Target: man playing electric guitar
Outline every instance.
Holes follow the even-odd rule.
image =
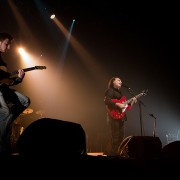
[[[108,89],[105,91],[104,102],[106,106],[107,112],[107,116],[108,122],[110,126],[111,132],[111,151],[106,153],[113,156],[115,155],[119,155],[118,148],[123,140],[124,138],[124,121],[128,120],[127,119],[126,114],[121,114],[122,113],[126,111],[125,110],[132,108],[132,107],[137,101],[136,97],[133,97],[131,101],[128,104],[123,101],[125,99],[120,99],[124,97],[123,96],[120,89],[121,89],[122,80],[118,77],[115,77],[111,78],[108,84]],[[116,118],[116,112],[120,112],[120,114],[119,115],[118,113]]]
[[[10,49],[11,42],[13,38],[10,34],[6,33],[0,33],[0,153],[10,154],[12,153],[11,136],[11,125],[14,120],[30,105],[30,99],[21,93],[15,90],[16,89],[12,89],[8,86],[12,86],[21,83],[25,75],[25,73],[23,69],[18,70],[18,73],[16,77],[9,77],[9,73],[7,71],[7,64],[3,61],[2,57],[2,53],[4,53],[9,49]]]

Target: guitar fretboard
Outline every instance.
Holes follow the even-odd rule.
[[[145,91],[135,96],[136,99],[144,95],[144,97],[147,93],[147,89],[145,93]],[[124,103],[128,104],[132,102],[133,100],[133,98],[132,98],[128,100]]]
[[[25,72],[37,69],[46,69],[46,66],[36,66],[32,67],[22,69],[25,71],[23,72]],[[18,70],[15,71],[10,73],[10,76],[17,74],[18,74]]]

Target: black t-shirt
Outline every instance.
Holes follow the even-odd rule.
[[[11,75],[11,73],[7,72],[7,65],[3,60],[1,56],[1,53],[0,56],[0,80],[6,79],[6,78],[11,80],[13,81],[9,81],[13,83],[7,85],[10,85],[8,86],[16,85],[22,82],[22,81],[23,80],[18,77],[10,77]],[[2,84],[0,83],[0,86],[5,85],[4,81]]]
[[[114,99],[118,101],[120,101],[120,100],[122,97],[123,96],[121,91],[117,89],[113,88],[108,88],[105,92],[104,102],[107,107],[108,111],[115,110],[115,111],[118,110],[118,112],[121,112],[121,108],[120,110],[115,104],[117,102],[113,102],[112,99]],[[118,121],[121,122],[127,121],[127,117],[125,113],[123,117],[122,116],[122,121]],[[109,112],[108,115],[110,115]],[[112,118],[111,115],[110,117]]]
[[[0,54],[0,66],[4,66],[7,67],[7,65],[3,60]]]
[[[9,77],[9,73],[5,71],[7,69],[7,65],[3,60],[0,54],[0,79],[6,78]]]
[[[115,106],[115,102],[112,101],[112,99],[115,99],[120,100],[122,96],[122,94],[120,90],[113,88],[109,88],[105,91],[105,95],[104,102],[108,107],[110,109],[116,109],[119,107]]]

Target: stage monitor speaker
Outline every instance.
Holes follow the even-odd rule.
[[[149,159],[160,158],[162,154],[162,144],[159,138],[158,137],[144,136],[128,136],[128,137],[124,139],[119,147],[119,152],[121,157],[125,158],[136,159]]]
[[[180,160],[180,141],[174,141],[164,146],[162,150],[163,152],[163,156],[165,159]]]
[[[81,155],[86,154],[86,144],[85,133],[81,125],[76,123],[55,119],[47,118],[44,118],[37,120],[32,123],[27,127],[26,128],[20,136],[16,143],[18,153],[28,156],[31,155],[53,156],[62,156]]]

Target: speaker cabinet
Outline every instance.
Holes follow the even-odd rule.
[[[163,150],[163,157],[166,159],[176,160],[180,160],[180,141],[174,141],[164,146],[162,152]]]
[[[128,137],[124,139],[119,147],[119,152],[120,156],[124,158],[141,159],[143,158],[144,159],[160,158],[162,154],[162,144],[159,138],[158,137],[144,136],[128,136]]]
[[[79,155],[86,154],[86,144],[85,133],[83,129],[80,124],[65,121],[56,119],[47,118],[43,118],[38,120],[37,120],[30,124],[23,132],[20,136],[17,142],[17,150],[20,154],[30,156],[28,155],[53,156],[64,156]]]

